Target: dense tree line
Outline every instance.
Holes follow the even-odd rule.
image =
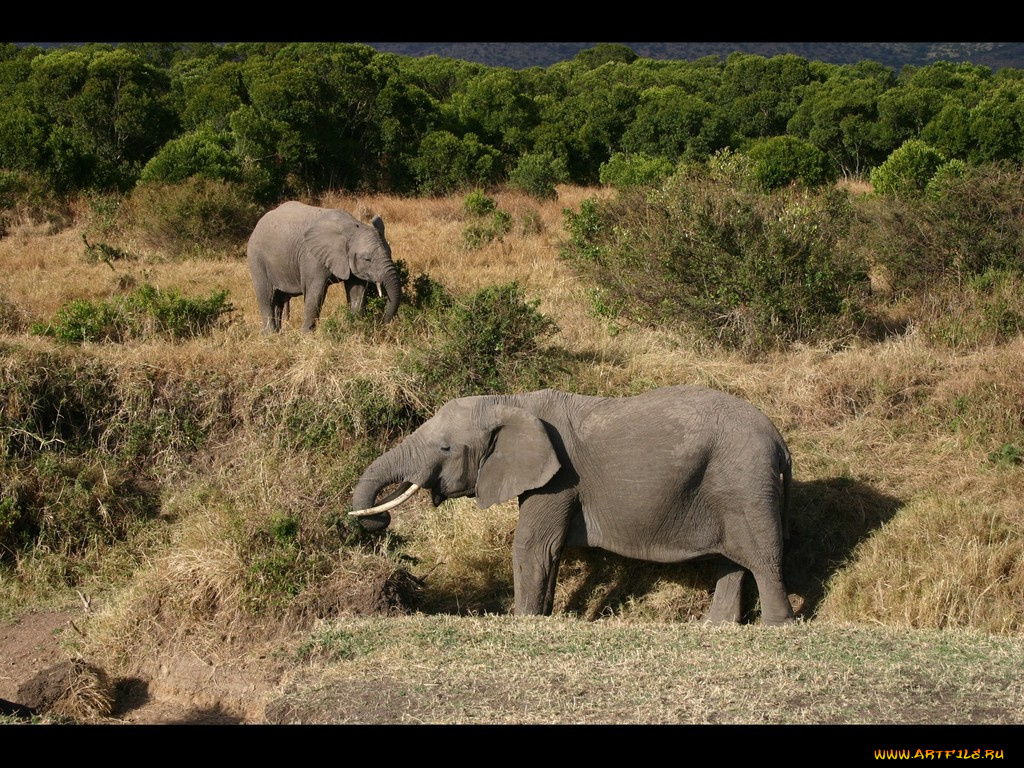
[[[143,182],[178,182],[194,177],[237,183],[259,201],[335,189],[436,195],[506,182],[542,196],[562,182],[589,184],[660,173],[683,162],[701,162],[724,150],[752,157],[766,187],[781,186],[795,180],[815,184],[841,177],[865,177],[910,140],[946,161],[974,164],[1024,160],[1024,75],[1019,71],[945,62],[895,71],[876,62],[840,65],[809,61],[794,55],[709,57],[692,62],[643,59],[621,44],[598,45],[552,67],[517,70],[431,56],[416,58],[378,52],[367,45],[331,43],[89,44],[51,49],[0,44],[0,195],[16,175],[40,179],[59,192],[128,190]]]

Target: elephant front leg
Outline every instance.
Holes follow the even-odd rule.
[[[513,556],[515,604],[514,615],[550,615],[553,610],[555,587],[560,558],[554,554],[534,551],[526,548],[514,547]]]
[[[521,499],[520,517],[515,534],[513,548],[513,566],[515,601],[514,614],[519,615],[550,615],[553,610],[558,569],[568,530],[568,510],[552,510],[537,502],[539,497],[533,497],[535,504],[526,503]]]
[[[305,332],[311,332],[315,329],[323,303],[325,299],[328,283],[325,281],[318,280],[306,286],[306,290],[304,294],[304,309],[302,330]]]
[[[742,615],[742,587],[745,571],[742,567],[729,560],[723,559],[718,570],[718,575],[711,606],[703,621],[710,624],[738,623]]]

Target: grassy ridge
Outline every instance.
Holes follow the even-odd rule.
[[[171,652],[255,654],[269,643],[331,657],[333,642],[359,646],[378,623],[338,619],[341,615],[388,612],[413,602],[423,613],[502,614],[512,604],[511,537],[516,515],[514,504],[479,512],[470,500],[452,500],[435,511],[424,496],[398,515],[386,538],[365,537],[344,525],[349,492],[363,466],[459,388],[472,385],[454,375],[432,380],[422,369],[463,356],[432,311],[408,304],[390,326],[348,318],[339,288],[330,290],[318,333],[263,336],[241,248],[211,257],[176,259],[142,247],[131,260],[89,260],[80,235],[93,226],[85,209],[74,227],[54,233],[24,225],[0,241],[0,293],[7,298],[0,325],[0,380],[3,390],[0,530],[10,534],[0,551],[0,612],[6,615],[82,593],[102,598],[77,649],[126,674],[155,668]],[[795,493],[786,579],[801,616],[811,620],[794,647],[829,642],[851,625],[876,655],[903,630],[959,630],[1011,637],[991,653],[1013,655],[1024,624],[1024,533],[1021,404],[1024,400],[1024,338],[954,349],[914,330],[882,340],[798,345],[752,358],[656,328],[615,327],[594,313],[591,288],[560,259],[565,208],[576,209],[597,191],[563,187],[556,202],[503,193],[494,198],[512,224],[484,243],[461,199],[328,198],[324,204],[383,215],[395,254],[412,277],[427,275],[457,301],[500,285],[517,284],[524,309],[550,319],[558,330],[522,352],[519,381],[602,395],[630,394],[673,383],[698,383],[729,391],[755,403],[777,423],[794,453]],[[662,626],[697,618],[708,607],[713,580],[704,567],[642,564],[595,551],[567,557],[559,580],[555,611],[586,619],[614,619],[608,632],[683,633],[667,642],[696,642],[697,628]],[[199,336],[183,339],[155,336],[67,346],[29,332],[33,324],[51,322],[69,300],[111,301],[145,285],[185,298],[222,295],[233,310]],[[762,699],[722,710],[722,701],[685,701],[674,687],[660,703],[627,696],[609,710],[566,703],[575,721],[700,722],[756,722]],[[396,624],[432,639],[476,630],[429,615]],[[587,645],[587,626],[562,617],[551,623],[502,625],[502,634],[542,632],[557,622],[571,642]],[[451,700],[435,710],[435,722],[486,721],[505,706],[461,713]],[[864,704],[852,721],[902,721],[895,692],[890,707]],[[843,720],[825,700],[793,714],[791,722]],[[531,702],[516,710],[524,722],[559,721],[559,708]],[[772,643],[754,627],[721,637],[727,643]],[[41,527],[22,530],[15,518],[29,509],[46,511]],[[810,690],[833,679],[801,666]],[[976,670],[942,686],[979,685]],[[1019,709],[1001,709],[996,722],[1019,721]],[[974,711],[964,702],[947,715],[952,719]],[[927,654],[907,660],[909,667],[937,661]],[[594,665],[583,660],[577,675],[583,681]]]

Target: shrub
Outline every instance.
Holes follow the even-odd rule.
[[[945,162],[944,156],[938,151],[919,139],[910,139],[894,150],[882,164],[872,169],[870,173],[870,181],[876,193],[886,195],[898,195],[917,196],[923,193],[928,184]]]
[[[176,290],[161,291],[146,283],[131,294],[106,301],[73,300],[62,307],[51,324],[39,323],[31,327],[32,334],[51,336],[65,343],[100,342],[121,342],[129,339],[163,336],[175,339],[191,338],[207,332],[226,314],[234,309],[227,299],[228,291],[218,291],[205,298],[189,298],[180,296]]]
[[[753,352],[848,331],[858,312],[860,294],[866,280],[866,269],[843,245],[851,220],[848,197],[832,187],[816,193],[782,190],[767,194],[707,178],[698,171],[684,168],[653,194],[625,191],[614,201],[583,205],[579,214],[566,213],[570,238],[561,255],[599,286],[603,312],[643,324],[696,327],[707,340]],[[618,304],[602,301],[608,295],[618,299]]]
[[[475,190],[466,196],[463,203],[463,207],[466,212],[471,215],[480,217],[492,214],[496,209],[496,202],[480,190]]]
[[[504,237],[512,228],[513,221],[510,214],[497,208],[495,201],[478,190],[465,197],[464,208],[468,214],[477,218],[472,221],[462,230],[463,245],[470,250],[477,249],[495,240],[502,241]]]
[[[792,136],[774,136],[755,141],[745,152],[753,162],[753,174],[764,189],[769,190],[779,188],[795,182],[810,187],[819,186],[832,180],[835,176],[830,170],[828,159],[824,153],[808,141]]]
[[[543,350],[541,341],[558,331],[554,321],[538,311],[539,300],[526,301],[519,285],[514,282],[486,288],[454,303],[436,316],[437,340],[426,349],[415,352],[408,363],[421,383],[431,412],[449,399],[461,396],[519,391],[537,388],[545,381],[552,360]]]
[[[885,270],[897,297],[939,290],[944,286],[959,288],[971,279],[991,270],[1020,274],[1024,272],[1024,208],[1021,190],[1024,186],[1024,169],[996,166],[966,168],[961,176],[954,170],[936,175],[925,196],[895,197],[866,201],[858,209],[856,241]]]
[[[429,195],[448,195],[460,190],[488,184],[496,180],[500,164],[500,152],[489,145],[481,143],[475,134],[469,133],[460,138],[447,131],[434,131],[426,135],[421,142],[418,155],[409,162],[420,194]]]
[[[622,153],[614,153],[607,161],[601,164],[599,171],[600,184],[622,188],[636,186],[654,186],[660,184],[671,175],[674,169],[672,162],[663,157],[654,157],[641,153],[634,154]]]
[[[130,201],[130,220],[147,245],[172,257],[211,255],[221,252],[239,253],[263,211],[238,184],[192,177],[178,184],[142,184],[133,191]]]
[[[554,156],[550,153],[540,153],[532,152],[521,155],[509,176],[509,185],[541,200],[549,200],[557,198],[556,185],[568,181],[569,177],[568,169],[564,158]]]
[[[140,175],[140,183],[180,183],[194,176],[216,181],[241,182],[243,177],[241,159],[233,150],[233,140],[231,134],[226,132],[217,132],[208,127],[204,127],[169,141],[144,165]]]
[[[464,247],[468,250],[474,250],[496,240],[502,242],[506,234],[511,230],[513,222],[511,215],[505,211],[496,209],[489,220],[483,220],[469,223],[463,230],[462,235]]]

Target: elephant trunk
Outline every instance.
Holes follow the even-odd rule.
[[[383,504],[397,497],[409,488],[411,483],[406,481],[400,469],[396,451],[392,450],[379,457],[367,467],[353,489],[352,498],[352,510],[357,512],[374,507],[377,503],[377,497],[382,489],[395,483],[400,484],[398,489],[381,502]],[[384,511],[378,514],[358,516],[358,520],[364,528],[371,531],[382,530],[388,526],[391,518],[389,512]]]
[[[390,322],[396,315],[402,296],[400,280],[396,269],[393,267],[384,275],[383,285],[388,297],[388,301],[383,319],[386,322]]]
[[[373,481],[360,480],[353,491],[353,510],[363,510],[372,507],[375,503],[376,497],[382,487],[387,484]],[[368,515],[360,515],[357,519],[364,529],[371,531],[383,530],[389,526],[391,520],[390,513],[386,511],[378,514]]]

